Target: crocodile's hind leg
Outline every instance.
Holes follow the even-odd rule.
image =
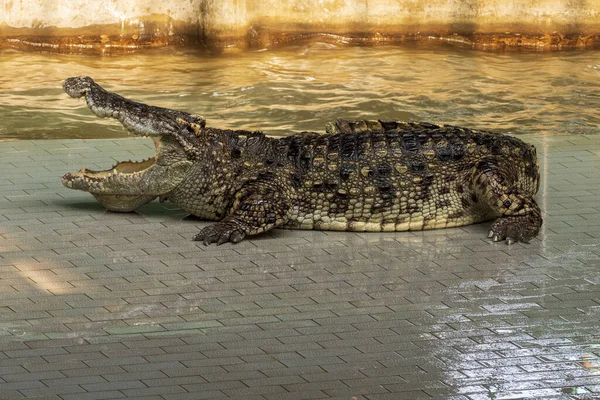
[[[527,242],[538,234],[543,222],[540,209],[533,197],[536,190],[536,181],[529,184],[518,183],[518,175],[517,168],[508,161],[501,161],[494,157],[490,157],[481,161],[476,168],[474,179],[475,191],[476,195],[484,198],[487,205],[498,218],[491,226],[488,235],[493,241],[506,241],[508,245],[517,242]]]
[[[204,127],[205,122],[203,118],[180,111],[157,107],[135,102],[113,93],[107,91],[93,81],[91,77],[81,76],[66,79],[63,84],[64,91],[70,96],[76,98],[85,97],[88,106],[93,113],[100,117],[111,117],[120,121],[124,127],[135,134],[149,136],[158,136],[169,134],[176,136],[187,125]]]
[[[276,178],[273,173],[264,171],[255,176],[256,180],[248,181],[235,195],[235,199],[229,213],[224,219],[217,223],[204,228],[193,239],[197,241],[201,241],[206,245],[213,243],[218,245],[228,242],[236,243],[240,241],[246,236],[261,233],[286,223],[291,215],[293,189],[283,181]]]

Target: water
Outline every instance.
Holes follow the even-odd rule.
[[[187,50],[162,49],[130,55],[111,56],[63,55],[0,50],[0,139],[106,138],[128,136],[118,123],[93,117],[82,101],[72,99],[62,92],[61,82],[69,76],[88,75],[109,90],[141,102],[187,111],[204,116],[210,126],[264,131],[273,135],[283,135],[306,130],[323,131],[326,122],[341,117],[352,119],[406,119],[438,122],[519,134],[528,133],[553,134],[557,133],[590,134],[600,133],[600,52],[520,53],[490,53],[455,48],[398,46],[380,47],[350,47],[321,43],[268,51],[260,51],[218,56]]]

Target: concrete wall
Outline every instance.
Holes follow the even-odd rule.
[[[302,40],[342,40],[360,43],[397,42],[423,40],[455,42],[474,47],[533,47],[539,49],[584,48],[596,47],[600,42],[600,0],[440,0],[436,1],[414,0],[184,0],[153,1],[137,0],[0,0],[0,45],[21,47],[40,46],[59,51],[129,49],[152,46],[177,45],[202,45],[219,49],[236,49],[269,47]]]

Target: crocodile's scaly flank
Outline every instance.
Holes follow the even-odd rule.
[[[88,77],[74,77],[64,81],[64,89],[71,97],[85,97],[89,107],[97,116],[117,118],[131,133],[153,137],[156,147],[155,157],[141,162],[122,162],[105,171],[83,170],[63,175],[64,186],[89,192],[108,210],[125,212],[131,211],[156,198],[167,199],[191,214],[207,220],[220,221],[203,229],[195,238],[206,244],[232,242],[278,227],[288,228],[353,231],[401,231],[453,227],[495,219],[488,234],[493,241],[525,242],[537,235],[542,224],[541,212],[533,197],[538,189],[539,171],[535,148],[514,137],[452,126],[412,122],[386,121],[347,121],[340,119],[328,125],[325,134],[307,132],[282,138],[270,138],[259,132],[224,130],[206,127],[204,119],[186,113],[137,103],[106,91]]]

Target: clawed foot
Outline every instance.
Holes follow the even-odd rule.
[[[529,243],[530,240],[538,234],[541,224],[541,219],[539,220],[532,216],[513,216],[511,217],[498,218],[492,225],[488,234],[488,238],[491,238],[494,242],[505,241],[508,245],[518,242]]]
[[[194,237],[193,241],[201,241],[205,246],[214,243],[220,245],[229,242],[234,243],[238,243],[245,237],[245,233],[236,224],[229,222],[223,222],[211,225],[204,228]]]

